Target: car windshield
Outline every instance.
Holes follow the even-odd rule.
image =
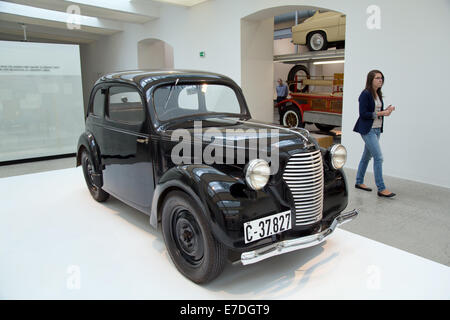
[[[153,96],[153,103],[158,119],[164,121],[187,116],[206,114],[236,114],[238,115],[245,114],[245,110],[241,105],[234,90],[230,87],[224,85],[214,84],[183,84],[179,85],[175,84],[160,87],[155,90]]]

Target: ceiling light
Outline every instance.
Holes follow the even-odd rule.
[[[315,65],[324,64],[330,64],[345,63],[345,60],[333,60],[331,61],[320,61],[312,63]]]

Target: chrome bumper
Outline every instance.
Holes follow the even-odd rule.
[[[336,227],[352,220],[359,214],[356,209],[349,212],[342,213],[334,219],[330,227],[316,234],[304,237],[283,241],[252,251],[242,253],[240,262],[244,265],[255,263],[261,261],[270,257],[301,249],[311,247],[319,244],[323,242],[332,234]]]

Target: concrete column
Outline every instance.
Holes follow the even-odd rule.
[[[273,121],[273,61],[273,33],[274,27],[273,17],[263,20],[259,20],[241,19],[241,85],[251,113],[254,119],[269,122]]]

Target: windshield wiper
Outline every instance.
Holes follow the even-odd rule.
[[[179,78],[177,78],[175,82],[176,83],[172,85],[169,92],[168,96],[163,109],[165,112],[168,103],[170,99],[173,92],[174,87],[178,84],[179,80]]]

